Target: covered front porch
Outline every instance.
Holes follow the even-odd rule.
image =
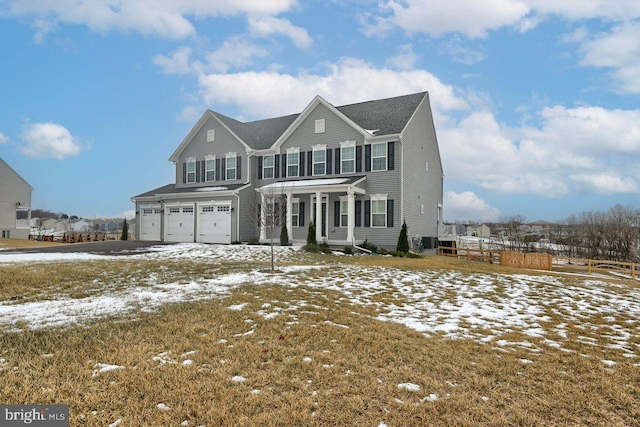
[[[356,214],[363,203],[356,202],[357,196],[366,194],[363,184],[366,179],[365,175],[353,177],[279,181],[266,184],[256,190],[259,194],[261,206],[260,213],[260,242],[265,243],[270,241],[273,234],[277,231],[276,239],[279,235],[281,226],[285,224],[292,243],[306,243],[309,222],[314,222],[316,231],[316,241],[336,245],[355,245],[355,230],[357,226]],[[272,216],[283,222],[277,224],[270,217]],[[276,207],[280,204],[284,205],[280,210]],[[279,210],[280,214],[272,215]]]

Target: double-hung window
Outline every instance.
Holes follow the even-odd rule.
[[[226,175],[225,173],[226,180],[233,180],[237,179],[236,173],[237,167],[237,153],[229,153],[225,155],[226,159]]]
[[[263,167],[262,174],[262,178],[265,179],[273,179],[274,177],[275,159],[274,155],[265,155],[267,156],[263,156],[263,161],[262,165]]]
[[[313,175],[315,176],[322,175],[326,175],[326,145],[318,145],[313,147]]]
[[[287,177],[299,177],[299,166],[300,158],[299,147],[294,149],[287,149]]]
[[[186,160],[186,182],[189,183],[195,183],[196,181],[196,159],[194,158],[190,158]]]
[[[300,216],[300,208],[299,199],[293,199],[292,202],[291,207],[292,227],[299,227],[300,221],[299,222]]]
[[[348,141],[341,143],[341,151],[340,155],[341,161],[340,160],[341,168],[340,173],[355,173],[355,163],[356,155],[355,142]]]
[[[211,182],[215,181],[215,177],[216,157],[214,156],[207,156],[205,159],[205,181],[207,182]]]
[[[387,145],[386,141],[381,143],[375,143],[371,144],[371,156],[372,160],[371,171],[387,171]]]
[[[386,195],[384,196],[371,196],[371,227],[387,227],[387,199]]]
[[[347,227],[348,225],[348,199],[345,197],[340,197],[340,227]]]

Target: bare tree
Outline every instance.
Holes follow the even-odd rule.
[[[503,248],[513,250],[522,250],[526,248],[522,226],[525,222],[525,217],[521,215],[514,215],[512,216],[506,216],[499,219],[495,226],[498,232]]]
[[[275,271],[274,241],[279,240],[281,227],[286,226],[286,198],[283,193],[284,187],[284,183],[271,182],[256,190],[253,206],[250,209],[249,215],[252,221],[260,231],[260,240],[268,239],[270,244],[271,262],[271,271]]]

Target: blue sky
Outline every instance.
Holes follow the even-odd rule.
[[[65,0],[48,1],[0,0],[0,155],[34,187],[32,207],[88,217],[134,215],[130,197],[174,181],[174,165],[167,160],[207,107],[244,121],[300,112],[317,94],[338,105],[429,90],[445,174],[445,219],[488,221],[511,215],[523,215],[528,220],[561,221],[573,213],[607,210],[616,204],[640,207],[640,2],[623,0],[449,0],[373,0],[334,1],[258,0],[183,1]]]

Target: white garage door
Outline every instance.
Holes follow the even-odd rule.
[[[205,243],[216,243],[231,244],[231,217],[230,206],[199,206],[199,230],[198,241]]]
[[[160,241],[161,239],[160,227],[161,223],[160,210],[159,208],[141,208],[140,238],[141,240],[152,241]]]
[[[185,206],[183,207],[168,207],[166,226],[166,236],[165,241],[172,242],[194,242],[194,206]]]

